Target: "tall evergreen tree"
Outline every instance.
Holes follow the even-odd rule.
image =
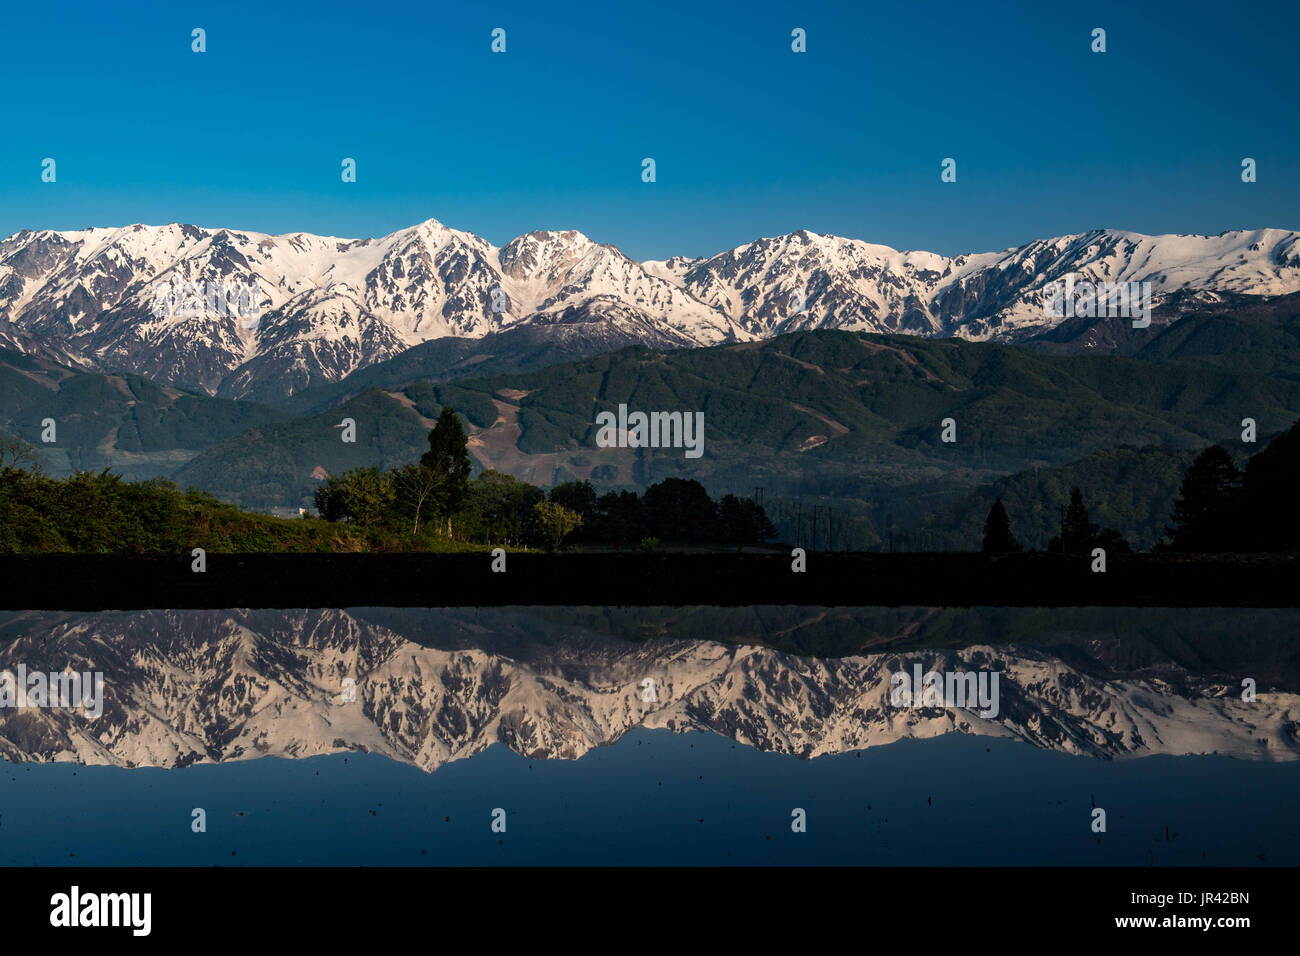
[[[1050,539],[1047,550],[1052,553],[1081,553],[1089,551],[1097,537],[1098,526],[1092,523],[1087,510],[1083,503],[1081,491],[1078,487],[1074,487],[1071,492],[1070,504],[1062,511],[1060,533]]]
[[[997,553],[1018,552],[1023,549],[1012,533],[1007,512],[999,497],[990,509],[983,530],[982,553]]]
[[[1202,451],[1189,466],[1182,481],[1172,514],[1172,525],[1166,529],[1170,549],[1179,551],[1212,552],[1232,549],[1233,514],[1238,503],[1241,476],[1230,455],[1222,446],[1215,445]]]
[[[1090,521],[1088,512],[1083,503],[1080,488],[1074,487],[1071,493],[1071,499],[1062,524],[1062,533],[1064,537],[1064,545],[1062,550],[1069,553],[1089,552],[1097,535],[1098,526]]]
[[[1300,495],[1295,494],[1300,482],[1300,421],[1251,458],[1242,477],[1242,506],[1239,518],[1235,520],[1234,538],[1242,550],[1289,552],[1300,551]]]
[[[432,498],[437,513],[446,517],[448,534],[450,534],[450,515],[460,509],[468,494],[471,464],[467,448],[467,436],[453,407],[444,406],[434,427],[428,435],[429,449],[420,459],[420,465],[432,472],[436,477],[437,489]]]

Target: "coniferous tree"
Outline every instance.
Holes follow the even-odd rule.
[[[1074,487],[1070,492],[1070,503],[1061,519],[1061,535],[1054,536],[1048,543],[1048,550],[1058,554],[1081,554],[1085,551],[1091,550],[1097,539],[1097,525],[1092,523],[1088,516],[1088,510],[1083,505],[1083,492]]]
[[[1242,550],[1292,552],[1300,550],[1300,495],[1295,494],[1300,482],[1300,421],[1251,458],[1242,477],[1241,497],[1243,504],[1239,517],[1235,515],[1233,539]]]
[[[982,553],[999,553],[1018,552],[1023,549],[1012,533],[1007,512],[999,497],[990,509],[983,530]]]
[[[1070,502],[1067,508],[1062,525],[1063,542],[1059,539],[1054,539],[1053,543],[1058,545],[1058,549],[1068,553],[1079,553],[1089,551],[1097,536],[1098,526],[1090,521],[1088,512],[1083,503],[1080,489],[1076,487],[1072,489]]]
[[[1189,466],[1182,481],[1172,514],[1172,525],[1166,529],[1170,550],[1209,552],[1228,550],[1232,548],[1233,513],[1238,503],[1241,476],[1230,455],[1222,446],[1215,445],[1201,452]]]
[[[451,514],[459,510],[468,495],[471,464],[467,448],[467,436],[453,407],[444,406],[434,427],[428,435],[429,449],[420,459],[421,466],[430,470],[436,477],[437,489],[432,497],[436,512],[446,517],[448,535],[451,528]]]

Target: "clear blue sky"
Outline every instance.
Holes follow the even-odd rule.
[[[352,237],[379,235],[430,217],[501,243],[532,228],[575,228],[639,258],[710,254],[752,238],[803,229],[946,253],[1000,249],[1038,237],[1104,226],[1153,233],[1300,226],[1300,90],[1296,70],[1300,20],[1295,3],[832,3],[715,0],[596,3],[197,3],[193,2],[6,4],[0,44],[5,110],[0,126],[0,231],[181,221],[278,233],[298,230]],[[191,28],[206,28],[208,53],[191,53]],[[358,182],[340,182],[342,157],[357,159]],[[1093,27],[1107,29],[1107,53],[1089,52]],[[1256,158],[1259,182],[1242,184],[1239,163]],[[944,157],[958,160],[956,184],[939,182]],[[507,30],[507,53],[490,52],[492,28]],[[44,157],[57,159],[57,183],[39,181]],[[657,160],[657,183],[641,182],[641,159]],[[807,30],[807,54],[789,49],[794,27]]]

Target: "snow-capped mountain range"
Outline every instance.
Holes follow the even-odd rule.
[[[433,647],[355,612],[336,610],[272,611],[155,611],[105,614],[24,613],[5,625],[2,668],[104,672],[103,711],[94,721],[68,709],[0,709],[0,753],[9,760],[168,767],[273,756],[300,757],[362,749],[431,770],[499,743],[529,758],[575,759],[637,727],[712,731],[754,748],[808,758],[954,732],[1020,739],[1042,748],[1100,758],[1215,752],[1250,759],[1300,759],[1300,695],[1261,688],[1255,701],[1242,701],[1239,678],[1195,674],[1170,663],[1128,674],[1107,662],[1106,640],[1072,648],[1071,663],[1041,647],[1008,645],[820,658],[795,656],[766,647],[668,638],[633,643],[575,627],[531,620],[524,611],[414,610],[400,630],[437,638]],[[971,708],[900,707],[891,702],[891,675],[919,664],[930,671],[997,671],[1000,686],[997,712],[986,719]]]
[[[280,236],[179,224],[18,233],[0,242],[0,345],[93,370],[133,372],[181,387],[238,398],[272,381],[283,395],[333,381],[427,341],[452,336],[476,339],[527,327],[541,335],[590,341],[598,352],[637,342],[664,349],[749,341],[798,330],[831,328],[1016,342],[1062,322],[1044,311],[1045,285],[1068,275],[1092,282],[1150,282],[1155,306],[1175,292],[1206,303],[1225,293],[1272,295],[1300,291],[1300,247],[1296,232],[1273,229],[1228,232],[1217,236],[1152,236],[1106,230],[1037,241],[1001,252],[947,257],[803,231],[754,241],[714,256],[638,262],[575,231],[530,232],[498,248],[480,237],[429,220],[379,239],[341,239],[300,233]],[[216,283],[253,288],[255,320],[204,307],[199,297]],[[159,284],[179,288],[195,282],[190,308],[157,309]]]

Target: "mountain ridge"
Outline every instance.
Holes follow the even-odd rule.
[[[1057,327],[1066,317],[1045,314],[1046,286],[1069,275],[1095,282],[1150,282],[1154,307],[1173,297],[1210,306],[1228,295],[1279,295],[1300,291],[1300,232],[1277,229],[1236,230],[1212,236],[1155,236],[1105,229],[1029,242],[1000,252],[947,256],[808,232],[757,239],[709,257],[677,257],[639,262],[574,230],[537,230],[499,246],[431,219],[375,239],[346,239],[299,232],[281,235],[181,224],[19,232],[0,241],[0,341],[14,349],[43,352],[86,370],[130,372],[167,384],[229,398],[284,398],[308,388],[326,385],[423,344],[450,338],[477,340],[528,329],[540,349],[553,342],[574,356],[635,344],[667,349],[763,340],[790,332],[825,328],[1018,343]],[[226,314],[201,297],[216,284],[250,289],[250,316]],[[181,314],[155,313],[161,282],[183,291]]]

